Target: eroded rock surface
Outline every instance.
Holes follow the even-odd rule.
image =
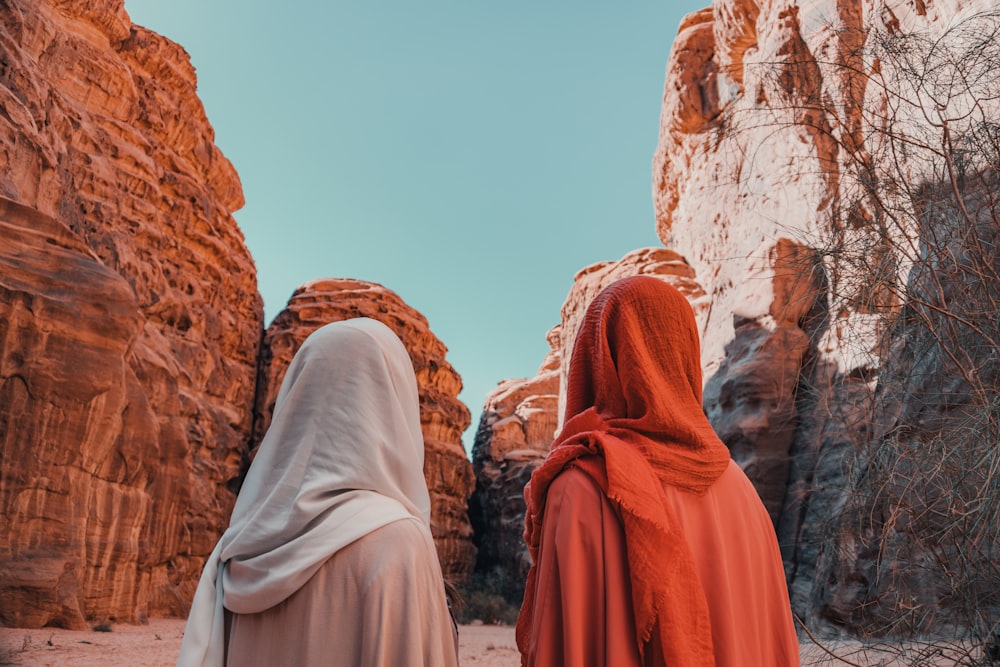
[[[706,381],[703,398],[704,408],[714,428],[755,486],[777,528],[784,505],[791,457],[790,451],[798,423],[797,395],[800,375],[810,346],[810,338],[803,328],[816,327],[814,320],[822,317],[826,287],[817,275],[812,282],[802,279],[803,268],[814,261],[811,250],[787,239],[780,239],[763,256],[765,260],[752,267],[747,279],[758,291],[755,298],[743,300],[733,318],[734,333],[716,370]]]
[[[143,392],[126,358],[140,330],[141,317],[131,288],[121,276],[104,266],[78,236],[57,221],[9,200],[0,199],[0,339],[0,458],[4,463],[0,485],[0,581],[0,622],[6,626],[86,628],[86,593],[96,596],[109,608],[133,609],[140,594],[140,542],[143,526],[150,519],[151,499],[147,492],[153,461],[143,445],[157,431],[154,413],[141,400]]]
[[[460,376],[446,360],[446,347],[430,330],[426,319],[393,292],[377,284],[352,279],[321,279],[303,285],[292,296],[287,306],[266,329],[261,355],[259,388],[256,406],[255,443],[259,443],[269,423],[282,379],[293,356],[308,335],[326,323],[359,317],[368,317],[384,323],[398,335],[410,354],[418,382],[425,451],[424,469],[432,502],[432,531],[445,576],[453,581],[463,581],[471,572],[476,558],[467,506],[474,484],[473,471],[462,446],[461,435],[471,422],[468,410],[457,398],[462,387]]]
[[[514,597],[532,562],[523,539],[525,506],[523,490],[535,468],[540,464],[551,447],[556,430],[559,387],[559,353],[553,350],[543,363],[536,376],[528,379],[503,381],[487,396],[475,437],[472,455],[477,488],[470,501],[470,518],[474,527],[476,545],[478,549],[476,567],[482,573],[499,573],[502,585],[509,589],[507,593]]]
[[[182,47],[131,23],[121,0],[10,0],[0,8],[0,194],[37,212],[7,222],[3,251],[8,261],[0,276],[7,287],[3,307],[12,309],[1,344],[5,365],[0,378],[17,413],[3,422],[4,457],[0,463],[4,505],[26,520],[5,523],[3,567],[14,573],[0,603],[4,623],[80,625],[82,618],[133,621],[155,614],[185,614],[203,563],[227,521],[249,434],[262,313],[254,266],[231,213],[244,204],[240,183],[232,166],[214,144],[214,134],[197,97],[195,71]],[[25,253],[42,254],[32,269]]]
[[[892,336],[886,324],[903,308],[922,309],[901,301],[917,275],[909,266],[937,252],[948,232],[927,229],[943,218],[995,217],[996,205],[979,205],[978,214],[958,199],[980,200],[995,178],[974,176],[959,186],[967,194],[940,196],[950,186],[940,146],[957,145],[959,133],[981,147],[977,133],[996,117],[996,5],[991,2],[901,2],[717,0],[683,20],[667,66],[659,143],[654,157],[653,196],[660,239],[689,260],[711,302],[703,328],[706,412],[758,488],[778,528],[795,609],[813,629],[829,623],[863,633],[874,628],[872,612],[881,606],[886,628],[909,606],[923,610],[908,631],[928,632],[953,622],[946,608],[960,607],[943,592],[960,579],[953,571],[935,575],[926,566],[908,582],[895,575],[903,562],[942,559],[894,519],[873,518],[886,508],[857,508],[856,520],[843,521],[852,487],[870,467],[866,457],[884,438],[902,449],[924,447],[941,433],[884,413],[936,413],[967,400],[956,390],[937,407],[911,408],[904,368],[937,369],[933,382],[954,385],[939,357],[948,346],[921,345],[919,327],[900,319]],[[972,148],[962,155],[970,171],[996,172],[996,159]],[[915,597],[891,613],[887,603],[905,584]],[[929,310],[963,301],[943,287]],[[940,249],[940,257],[970,257],[972,242],[962,250]],[[889,394],[900,397],[893,408],[875,408]],[[969,366],[981,366],[991,358],[987,354]]]

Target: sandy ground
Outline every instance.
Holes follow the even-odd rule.
[[[62,667],[155,667],[175,664],[185,621],[174,619],[151,619],[147,626],[114,625],[111,632],[73,631],[46,628],[33,630],[0,628],[0,665],[24,665]],[[520,664],[512,627],[472,625],[460,628],[460,664],[480,667],[515,667]]]
[[[185,621],[174,619],[154,619],[144,626],[116,625],[108,632],[43,629],[32,630],[0,628],[0,665],[24,665],[62,667],[151,667],[175,665]],[[905,657],[900,655],[901,646],[863,647],[858,642],[833,642],[827,647],[847,662],[833,658],[814,644],[802,645],[802,667],[858,665],[863,666],[944,665],[971,664],[968,660],[962,661],[956,651],[949,655],[938,648],[910,646]],[[512,627],[477,625],[461,626],[460,637],[460,663],[477,667],[518,667],[519,659]]]

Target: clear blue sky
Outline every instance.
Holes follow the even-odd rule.
[[[651,174],[666,61],[682,15],[708,5],[710,0],[600,1],[364,0],[278,3],[253,0],[125,0],[132,20],[183,45],[197,70],[200,94],[220,147],[240,174],[247,205],[235,214],[256,263],[267,323],[282,310],[296,287],[317,277],[349,277],[382,283],[427,317],[433,332],[449,347],[448,359],[464,379],[462,398],[474,417],[464,442],[469,448],[485,397],[502,379],[533,376],[547,351],[545,332],[559,321],[559,311],[576,271],[596,261],[615,260],[634,248],[658,244],[652,208]]]

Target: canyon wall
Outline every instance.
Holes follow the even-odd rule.
[[[504,596],[518,600],[531,562],[523,537],[525,506],[523,490],[535,468],[540,464],[550,449],[557,424],[560,361],[555,337],[558,326],[550,332],[549,341],[553,348],[533,378],[504,380],[487,396],[477,429],[471,454],[475,479],[475,489],[470,499],[469,514],[477,549],[476,570],[480,575],[494,577]]]
[[[434,537],[447,577],[460,582],[471,573],[475,557],[467,511],[474,476],[459,439],[471,418],[457,398],[462,384],[424,318],[387,289],[356,281],[317,281],[301,288],[264,336],[255,267],[232,213],[244,204],[238,175],[214,143],[214,133],[197,96],[195,71],[181,46],[131,23],[121,0],[11,0],[0,7],[0,465],[0,626],[83,628],[96,621],[142,622],[149,615],[185,615],[205,560],[226,525],[253,446],[266,427],[283,370],[303,337],[324,322],[363,315],[382,320],[398,333],[411,353],[419,384]]]
[[[239,178],[219,149],[196,92],[195,71],[182,47],[131,23],[121,1],[11,0],[0,5],[0,183],[3,243],[0,255],[0,503],[0,624],[82,628],[88,619],[138,621],[151,614],[185,614],[204,560],[227,522],[250,433],[262,312],[254,265],[231,213],[244,205]]]
[[[101,263],[81,239],[57,221],[23,205],[0,198],[0,341],[0,442],[3,464],[0,505],[3,509],[3,553],[0,562],[0,593],[4,625],[83,627],[87,596],[98,598],[98,604],[130,610],[139,593],[141,528],[149,516],[151,500],[148,490],[154,462],[142,444],[156,432],[156,419],[126,358],[139,332],[141,319],[133,293],[125,279]]]
[[[970,562],[996,556],[996,530],[984,538],[971,525],[996,518],[997,494],[972,512],[963,494],[981,495],[993,483],[978,470],[993,456],[974,439],[989,440],[995,428],[972,413],[996,414],[990,399],[996,375],[995,299],[997,202],[992,197],[998,163],[994,127],[1000,93],[1000,22],[994,2],[929,0],[895,2],[718,0],[683,20],[667,66],[659,143],[654,157],[653,194],[657,228],[663,243],[689,260],[711,302],[703,336],[706,413],[758,488],[778,529],[795,610],[813,628],[833,627],[859,633],[930,633],[992,624],[1000,605],[995,596],[980,596],[997,577]],[[938,488],[963,498],[947,507],[926,507]],[[931,513],[961,517],[953,522],[927,520]],[[954,526],[964,521],[969,529],[964,539]],[[948,454],[934,452],[941,439]],[[979,492],[965,489],[976,478]]]
[[[393,292],[377,284],[352,279],[322,279],[310,282],[296,290],[288,304],[266,330],[261,352],[259,383],[255,411],[254,446],[262,439],[270,420],[281,382],[293,356],[308,335],[327,323],[358,317],[368,317],[384,323],[397,334],[408,351],[416,374],[420,400],[420,411],[425,450],[424,472],[431,498],[431,528],[445,577],[454,582],[464,581],[472,571],[476,557],[468,514],[468,501],[474,486],[473,470],[462,445],[461,436],[470,423],[470,412],[457,397],[462,388],[460,376],[446,360],[446,347],[430,330],[426,319]]]

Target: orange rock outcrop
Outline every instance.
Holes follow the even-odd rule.
[[[507,595],[516,598],[532,562],[523,539],[525,508],[523,490],[535,468],[540,464],[551,447],[556,428],[559,387],[559,359],[557,351],[552,350],[534,378],[503,381],[487,396],[475,437],[472,455],[476,486],[470,502],[469,511],[478,550],[476,568],[483,573],[498,573]]]
[[[151,499],[147,491],[154,463],[142,444],[156,432],[156,419],[126,358],[139,332],[141,320],[132,289],[122,277],[104,266],[80,238],[56,220],[7,199],[0,201],[0,342],[0,458],[3,462],[0,503],[4,520],[0,526],[0,620],[6,625],[37,627],[48,624],[74,628],[85,627],[86,595],[99,597],[104,605],[131,607],[139,596],[142,576],[140,558],[141,529],[150,519]]]
[[[446,359],[447,348],[430,330],[426,318],[409,306],[395,293],[377,284],[351,279],[322,279],[310,282],[296,290],[285,309],[274,320],[265,332],[261,355],[259,386],[255,411],[255,443],[260,441],[269,423],[279,388],[290,361],[307,336],[319,327],[331,322],[358,317],[368,317],[383,322],[399,336],[410,355],[417,378],[425,449],[424,471],[432,503],[432,531],[445,577],[455,582],[467,579],[476,561],[468,513],[468,500],[474,485],[472,466],[465,454],[460,436],[470,423],[470,412],[457,398],[462,386],[460,377]]]
[[[921,307],[905,301],[923,263],[946,285],[950,259],[926,260],[930,256],[969,258],[981,249],[980,231],[934,220],[996,219],[996,206],[968,205],[995,186],[996,148],[978,132],[997,116],[997,4],[984,0],[899,2],[714,0],[710,7],[688,16],[682,23],[667,66],[659,138],[653,164],[653,201],[660,240],[689,260],[711,302],[704,325],[705,408],[713,424],[757,486],[777,526],[795,609],[813,629],[827,624],[867,632],[879,622],[896,633],[907,615],[915,632],[936,632],[966,612],[949,597],[958,577],[950,567],[934,572],[923,563],[949,558],[931,554],[899,516],[883,520],[884,507],[858,507],[867,501],[851,490],[868,472],[867,452],[902,439],[916,452],[940,434],[911,415],[956,412],[962,391],[944,390],[931,400],[913,388],[919,384],[958,387],[960,371],[940,361],[941,348],[920,347],[921,327],[900,319],[888,328],[894,309]],[[960,157],[968,173],[985,172],[958,185],[942,162],[962,142],[972,147]],[[970,299],[942,287],[930,309],[938,312]],[[992,356],[985,355],[967,365],[991,367]],[[914,357],[920,359],[920,382],[912,379]],[[959,443],[964,426],[949,437]],[[849,505],[860,519],[847,519]]]
[[[237,173],[214,144],[214,135],[197,95],[194,69],[182,47],[131,23],[121,0],[9,0],[0,9],[0,196],[17,203],[5,203],[0,284],[3,290],[0,383],[0,510],[7,519],[0,527],[0,624],[83,626],[86,619],[140,620],[150,614],[184,614],[203,562],[226,523],[250,431],[262,313],[254,265],[231,213],[244,203]]]
[[[91,621],[141,621],[149,615],[185,615],[205,558],[226,525],[252,442],[258,366],[261,380],[256,434],[263,432],[284,365],[305,333],[323,321],[366,314],[386,322],[402,337],[412,355],[419,382],[435,540],[449,578],[461,580],[472,570],[474,554],[466,506],[474,478],[460,441],[470,415],[457,398],[462,383],[423,318],[386,289],[354,281],[318,281],[302,288],[269,330],[261,356],[262,313],[255,268],[232,213],[244,204],[237,172],[214,144],[214,133],[197,96],[195,71],[182,47],[130,22],[122,0],[13,0],[0,7],[0,389],[0,531],[0,625],[85,627]]]

